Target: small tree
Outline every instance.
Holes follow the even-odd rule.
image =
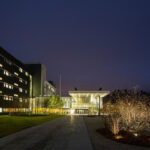
[[[119,115],[120,114],[112,114],[114,115],[109,115],[107,119],[107,126],[114,135],[118,134],[120,130],[120,119],[121,119]]]
[[[49,108],[49,103],[50,99],[49,98],[45,98],[47,99],[44,99],[44,103],[43,104],[44,108],[47,108],[45,109]],[[46,114],[46,111],[45,112]]]
[[[62,108],[64,104],[64,103],[60,97],[58,96],[51,96],[49,102],[50,109],[51,108]]]

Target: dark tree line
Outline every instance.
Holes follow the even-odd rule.
[[[121,99],[121,100],[126,99],[128,98],[129,100],[133,98],[138,100],[148,102],[149,104],[150,100],[150,94],[141,90],[141,91],[130,90],[126,89],[122,90],[116,89],[118,90],[114,90],[107,98],[107,100],[112,101],[110,102],[114,103]]]

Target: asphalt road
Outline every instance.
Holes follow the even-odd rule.
[[[0,139],[0,150],[82,150],[86,149],[87,150],[91,150],[93,149],[88,135],[86,127],[83,120],[83,117],[79,116],[64,116],[66,117],[58,118],[56,119],[38,126],[27,129],[11,135]]]

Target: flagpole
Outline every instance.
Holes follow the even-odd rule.
[[[61,99],[61,72],[59,75],[59,87],[60,85],[59,90],[60,90],[59,93],[60,91],[59,95]]]

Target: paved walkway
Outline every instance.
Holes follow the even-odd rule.
[[[92,146],[88,135],[86,127],[83,120],[83,117],[77,116],[64,116],[66,117],[59,118],[43,124],[38,126],[27,129],[17,133],[11,135],[0,139],[0,150],[92,150]]]

